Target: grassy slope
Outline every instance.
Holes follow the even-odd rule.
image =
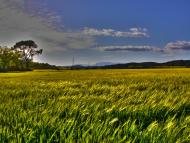
[[[148,70],[94,70],[64,71],[60,72],[52,71],[40,71],[21,73],[12,73],[0,74],[0,142],[46,142],[108,142],[174,142],[190,142],[190,69],[150,69]]]

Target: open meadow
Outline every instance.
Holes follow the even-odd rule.
[[[115,142],[126,143],[155,143],[159,142],[168,143],[190,143],[190,69],[128,69],[126,70],[76,70],[50,71],[38,71],[18,73],[0,73],[0,142],[25,142],[29,143],[42,142],[62,142],[97,143],[101,142],[110,143]]]

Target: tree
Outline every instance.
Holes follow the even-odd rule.
[[[8,68],[11,58],[12,53],[11,53],[9,48],[5,47],[2,48],[1,46],[0,51],[0,57],[1,67],[4,71],[5,70]]]
[[[21,57],[21,56],[20,52],[14,51],[7,47],[0,47],[0,69],[5,71],[9,70],[13,70],[13,68],[17,69],[19,68],[19,64],[18,64]]]
[[[22,59],[21,59],[26,65],[27,70],[29,66],[29,64],[32,60],[33,62],[33,57],[36,55],[42,54],[43,49],[42,51],[42,49],[38,49],[38,45],[33,41],[32,40],[28,40],[26,41],[21,41],[16,43],[12,49],[15,51],[23,53],[22,54]]]

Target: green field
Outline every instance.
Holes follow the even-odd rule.
[[[39,71],[20,73],[4,73],[0,74],[0,142],[28,142],[26,143],[44,142],[99,143],[99,142],[112,143],[119,142],[149,143],[190,143],[190,69],[149,69],[147,70],[85,70],[45,71]]]

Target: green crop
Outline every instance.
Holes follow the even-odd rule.
[[[149,69],[147,70],[80,70],[50,71],[39,71],[20,73],[6,73],[0,74],[0,142],[20,143],[24,142],[31,143],[43,142],[88,143],[97,143],[101,142],[110,143],[114,142],[127,143],[186,143],[190,142],[190,69]]]

